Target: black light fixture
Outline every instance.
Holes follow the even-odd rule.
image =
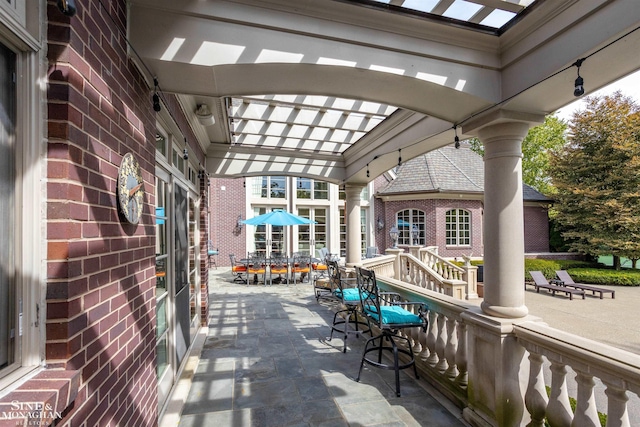
[[[368,179],[370,176],[369,167],[369,163],[367,163],[366,168],[366,175]]]
[[[398,167],[400,167],[402,163],[401,149],[398,149],[398,154],[399,152],[398,157],[399,155],[398,160]]]
[[[153,100],[153,107],[154,111],[159,112],[161,111],[161,107],[160,100],[158,93],[158,83],[157,78],[154,78],[154,93],[152,98]]]
[[[573,65],[577,67],[577,75],[578,75],[575,81],[574,88],[574,97],[578,97],[582,96],[585,92],[584,85],[584,81],[582,77],[580,75],[580,68],[585,59],[586,58],[581,58],[576,61]]]
[[[77,10],[75,2],[75,0],[58,0],[57,5],[59,9],[63,14],[67,16],[72,17],[76,14]]]
[[[455,143],[454,145],[456,149],[459,149],[460,147],[460,142],[459,138],[457,134],[457,125],[454,125],[454,131],[455,135],[454,139]]]
[[[183,153],[183,158],[184,160],[188,160],[188,156],[189,157],[187,148],[184,148]],[[186,140],[185,141],[186,143]]]

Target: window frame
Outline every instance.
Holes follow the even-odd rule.
[[[15,386],[27,376],[44,367],[44,331],[43,324],[46,317],[46,257],[44,251],[46,247],[46,227],[33,227],[44,222],[46,183],[43,175],[46,168],[46,150],[44,112],[46,105],[43,92],[36,84],[45,74],[38,49],[32,49],[32,40],[28,40],[28,34],[23,27],[20,31],[13,32],[9,29],[0,35],[0,42],[15,54],[15,83],[16,121],[14,147],[14,222],[13,226],[15,231],[13,245],[14,261],[16,329],[22,332],[16,343],[15,361],[0,371],[0,393]],[[6,18],[5,9],[0,8],[0,17]],[[26,2],[18,0],[15,4],[24,6]]]
[[[450,208],[445,213],[445,247],[471,247],[472,241],[471,242],[472,232],[472,216],[470,210],[462,208]],[[467,227],[466,232],[466,237],[460,237],[460,228],[464,223],[460,221],[461,216],[460,215],[461,211],[467,219],[466,223]],[[451,215],[450,214],[451,212],[455,212],[455,230],[449,229]],[[451,237],[449,235],[450,232],[455,232],[456,235]],[[466,240],[466,243],[461,243],[462,239]]]
[[[415,208],[407,208],[395,213],[395,225],[398,229],[398,240],[397,244],[407,246],[414,245],[411,234],[414,225],[417,225],[419,233],[417,241],[415,244],[422,246],[426,245],[426,213],[424,210]],[[408,227],[400,227],[400,220],[407,222],[405,218],[408,218]],[[408,212],[408,215],[403,213]]]

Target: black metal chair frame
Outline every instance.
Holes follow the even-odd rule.
[[[426,318],[427,310],[424,303],[402,301],[400,294],[393,292],[380,292],[376,281],[375,272],[361,268],[356,267],[356,275],[360,292],[362,312],[373,323],[380,329],[380,333],[368,339],[365,344],[358,374],[356,381],[360,381],[362,370],[365,363],[375,367],[395,371],[396,395],[400,398],[400,384],[399,371],[413,366],[415,377],[419,379],[418,373],[415,363],[415,358],[410,340],[406,337],[399,334],[400,329],[419,327],[426,333],[428,322]],[[417,307],[417,312],[420,322],[400,323],[385,323],[383,314],[385,306],[399,306],[410,313],[415,314],[413,310]],[[390,363],[382,358],[383,352],[391,353],[393,359]],[[408,361],[401,363],[400,354],[408,356]],[[405,342],[403,346],[399,346],[397,341]],[[390,344],[385,346],[385,342]]]
[[[248,280],[247,271],[247,266],[244,264],[238,262],[234,254],[230,254],[231,270],[234,277],[234,282],[238,282],[243,284],[247,284]],[[235,268],[240,268],[238,270]]]
[[[271,257],[268,261],[269,267],[269,282],[272,286],[274,282],[273,276],[274,272],[278,274],[277,283],[288,283],[288,272],[289,268],[288,263],[288,259],[284,256],[280,255],[276,255]],[[284,273],[284,277],[282,276]]]
[[[345,290],[351,288],[358,290],[356,278],[343,278],[337,261],[333,260],[327,260],[329,275],[333,290],[332,294],[345,308],[340,310],[335,313],[328,342],[332,340],[334,331],[343,335],[344,339],[343,353],[347,352],[347,343],[349,335],[354,335],[357,337],[365,333],[371,333],[371,325],[367,317],[363,317],[364,321],[360,320],[359,309],[361,303],[360,298],[356,300],[345,299]],[[353,324],[353,329],[348,326]],[[358,329],[361,324],[363,329]]]
[[[291,280],[295,286],[296,282],[296,273],[300,273],[300,282],[302,283],[306,275],[308,281],[312,280],[311,279],[312,274],[311,258],[308,254],[300,253],[295,253],[293,259],[293,263],[291,267]]]
[[[254,275],[253,282],[255,284],[259,283],[259,276],[262,275],[263,284],[266,285],[266,271],[267,267],[266,258],[261,254],[255,253],[248,259],[247,272],[247,282],[250,275]]]

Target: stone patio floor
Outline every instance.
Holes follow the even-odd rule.
[[[211,269],[209,325],[198,337],[181,377],[170,398],[160,426],[198,427],[283,426],[423,426],[444,427],[467,426],[461,417],[461,411],[423,382],[415,381],[411,368],[401,372],[401,397],[396,397],[394,371],[365,367],[359,383],[355,381],[365,338],[349,337],[347,353],[342,353],[343,341],[341,336],[328,341],[334,309],[330,302],[316,302],[311,284],[262,286],[233,284],[229,268]]]

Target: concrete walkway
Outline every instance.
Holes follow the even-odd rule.
[[[160,425],[185,427],[234,426],[416,426],[452,427],[468,425],[461,419],[461,411],[422,383],[415,382],[411,369],[401,373],[401,398],[395,397],[394,371],[365,367],[360,382],[356,381],[364,339],[350,337],[346,354],[342,352],[342,336],[327,342],[333,317],[332,307],[326,303],[317,303],[310,284],[262,286],[232,284],[229,269],[211,270],[211,301],[208,333],[200,338],[172,396]]]

